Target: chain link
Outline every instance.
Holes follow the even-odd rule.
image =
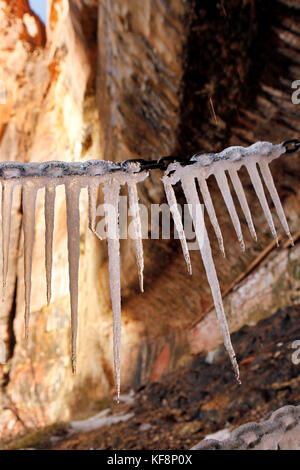
[[[158,169],[164,172],[170,163],[178,162],[183,166],[191,165],[195,163],[194,157],[206,152],[201,152],[190,156],[171,155],[163,156],[156,160],[148,160],[140,158],[129,159],[122,162],[111,162],[100,160],[92,160],[84,162],[73,162],[55,161],[40,163],[4,162],[0,162],[0,178],[19,178],[31,176],[49,177],[58,178],[66,176],[96,176],[118,171],[128,171],[133,163],[138,165],[136,172],[140,172]],[[300,149],[300,141],[297,139],[290,139],[283,142],[282,145],[285,149],[285,154],[293,153]]]
[[[286,153],[293,153],[300,149],[300,141],[297,139],[290,139],[285,141],[284,141],[282,145],[286,148]]]

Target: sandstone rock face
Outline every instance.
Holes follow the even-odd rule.
[[[81,362],[89,361],[91,369],[73,379],[69,366],[69,307],[66,241],[66,215],[64,191],[59,187],[56,200],[55,245],[53,272],[53,294],[51,306],[46,307],[44,273],[44,225],[43,194],[38,196],[33,271],[34,284],[32,290],[31,338],[26,346],[24,338],[23,240],[21,231],[20,194],[14,196],[13,235],[11,246],[9,280],[9,291],[5,299],[6,313],[1,319],[4,339],[7,346],[7,362],[2,368],[3,385],[1,399],[0,429],[2,438],[23,431],[27,428],[46,425],[55,421],[69,419],[74,402],[81,400],[76,389],[97,390],[99,395],[107,393],[111,385],[104,373],[100,342],[90,339],[97,336],[96,329],[103,332],[98,339],[104,341],[107,321],[98,319],[98,326],[91,318],[88,336],[92,343],[82,353]],[[70,161],[99,155],[99,138],[91,136],[97,127],[97,116],[93,98],[87,97],[91,70],[90,64],[91,54],[85,48],[84,38],[80,37],[79,26],[73,27],[69,4],[65,1],[50,4],[50,21],[47,31],[47,45],[40,42],[32,43],[24,34],[24,16],[20,18],[9,6],[12,2],[2,3],[0,12],[7,21],[7,26],[3,30],[3,36],[12,37],[11,43],[2,40],[3,67],[8,58],[12,63],[3,82],[13,84],[14,90],[8,90],[8,96],[12,98],[3,127],[0,152],[2,161],[13,160],[35,161],[62,160]],[[89,243],[89,249],[85,246],[86,210],[82,210],[82,252],[93,252],[93,239]],[[95,285],[84,278],[91,276],[87,271],[84,263],[81,267],[81,285]],[[94,141],[87,155],[82,148],[85,139]],[[102,299],[98,300],[95,288],[91,305],[106,305]],[[31,13],[27,2],[23,2],[24,14],[34,17]],[[70,394],[73,398],[68,406],[64,407],[64,397]],[[37,23],[40,29],[40,35],[45,36],[44,25]],[[81,300],[81,312],[86,310],[86,302]],[[87,403],[92,397],[84,393]],[[83,299],[88,297],[87,293],[82,291]],[[92,308],[93,317],[98,309]],[[83,209],[86,201],[83,194]]]
[[[46,30],[36,15],[31,12],[27,0],[0,0],[0,85],[5,93],[5,102],[0,105],[0,161],[41,161],[56,160],[75,161],[99,158],[118,161],[140,155],[144,158],[155,158],[164,154],[221,148],[231,144],[247,145],[259,139],[277,142],[293,137],[300,125],[298,108],[291,104],[289,78],[296,79],[299,68],[297,44],[299,29],[294,10],[286,1],[277,2],[273,14],[281,23],[268,38],[268,46],[277,50],[280,58],[271,71],[260,64],[253,96],[247,98],[234,115],[215,101],[217,123],[210,116],[209,106],[196,108],[197,99],[212,96],[208,84],[212,70],[203,70],[198,63],[202,56],[204,64],[209,53],[218,73],[223,59],[228,77],[236,75],[231,55],[240,58],[236,38],[227,38],[226,27],[215,40],[205,20],[211,13],[209,5],[193,9],[186,0],[154,1],[53,0],[49,2],[49,16]],[[106,242],[100,243],[87,229],[87,196],[83,191],[81,210],[81,241],[78,358],[78,374],[72,377],[69,350],[70,326],[67,259],[66,218],[64,189],[58,188],[56,203],[52,302],[47,307],[44,259],[44,230],[43,193],[38,196],[33,264],[30,337],[27,345],[24,339],[23,235],[20,191],[14,194],[8,285],[0,316],[0,338],[5,346],[5,364],[0,365],[0,439],[8,439],[29,429],[77,417],[94,409],[95,403],[113,392],[112,351],[112,322],[107,269]],[[177,240],[145,240],[145,294],[139,294],[133,240],[124,240],[121,245],[123,312],[122,380],[124,389],[160,379],[163,375],[189,360],[192,353],[215,348],[220,341],[209,290],[197,250],[192,252],[193,278],[188,277]],[[232,330],[273,314],[278,307],[299,303],[299,247],[291,248],[283,243],[280,250],[275,250],[255,196],[251,190],[247,192],[259,236],[259,243],[255,245],[248,236],[246,222],[241,220],[248,250],[240,255],[230,221],[216,187],[212,183],[211,187],[227,250],[226,261],[218,253],[210,230],[215,259]],[[272,164],[275,178],[293,233],[299,229],[299,176],[296,156],[282,158]],[[154,173],[140,188],[141,203],[165,203],[159,173]],[[239,87],[247,87],[257,68],[250,60]],[[238,8],[232,0],[227,13],[233,17]],[[222,24],[225,15],[220,9],[213,12]],[[259,9],[252,23],[259,25],[262,20]],[[222,55],[213,40],[222,41]],[[207,37],[208,50],[200,41]],[[235,96],[232,89],[227,89],[230,99]],[[201,76],[201,89],[197,89],[198,76]]]

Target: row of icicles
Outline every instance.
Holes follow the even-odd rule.
[[[105,210],[105,216],[109,261],[110,284],[113,319],[113,340],[115,381],[118,399],[120,394],[121,320],[120,251],[118,210],[121,185],[128,184],[129,203],[135,234],[136,259],[141,292],[143,289],[143,273],[144,265],[143,256],[142,233],[137,185],[148,176],[148,171],[141,171],[138,163],[128,165],[127,169],[110,171],[109,162],[100,162],[104,169],[98,174],[85,174],[80,164],[76,164],[79,170],[70,175],[44,175],[2,177],[2,241],[3,263],[3,286],[5,290],[8,268],[12,201],[14,185],[22,184],[22,193],[24,248],[25,321],[25,334],[28,339],[29,325],[32,260],[35,224],[35,210],[37,191],[45,187],[45,259],[48,305],[51,299],[51,286],[52,256],[56,186],[64,183],[66,197],[68,244],[69,277],[71,312],[72,371],[76,372],[78,313],[78,288],[80,221],[79,201],[81,189],[87,186],[89,199],[89,227],[96,235],[96,208],[98,187],[102,183],[105,207],[111,207],[115,210]],[[257,238],[249,206],[238,173],[243,164],[247,168],[252,184],[258,197],[271,232],[278,243],[277,235],[260,176],[258,171],[257,164],[271,197],[284,230],[293,244],[287,221],[269,168],[269,163],[287,151],[282,144],[276,145],[266,142],[258,142],[248,147],[231,147],[217,154],[207,153],[195,155],[191,160],[195,162],[187,166],[176,162],[169,165],[162,178],[167,199],[180,240],[184,256],[190,275],[192,271],[188,248],[181,217],[177,204],[173,185],[180,181],[188,204],[204,266],[212,294],[218,320],[222,331],[225,347],[228,352],[236,377],[239,382],[239,369],[231,342],[229,330],[224,310],[221,293],[202,210],[198,211],[200,204],[195,182],[197,178],[204,204],[218,241],[221,252],[225,255],[223,238],[206,180],[213,173],[219,187],[242,249],[245,250],[240,222],[236,211],[225,171],[228,172],[252,237]],[[96,160],[84,164],[89,164],[97,166]]]

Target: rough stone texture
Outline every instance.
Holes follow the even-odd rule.
[[[238,428],[227,438],[221,441],[211,439],[207,439],[192,448],[192,450],[274,450],[300,450],[300,407],[287,406],[275,411],[268,420],[261,423],[248,423]]]
[[[31,334],[27,347],[24,338],[24,303],[22,234],[20,230],[20,196],[17,200],[13,218],[13,237],[11,249],[9,293],[6,297],[7,312],[3,322],[3,329],[7,335],[7,364],[2,367],[4,375],[1,399],[0,428],[0,438],[6,438],[30,428],[44,426],[59,419],[67,420],[71,416],[73,407],[82,397],[80,390],[84,390],[85,400],[108,392],[110,386],[103,370],[104,358],[99,360],[99,340],[105,339],[105,318],[98,326],[98,331],[103,330],[103,336],[81,348],[81,356],[79,360],[91,364],[88,369],[83,367],[81,374],[73,378],[69,366],[69,305],[68,286],[65,200],[63,188],[58,188],[56,204],[55,248],[53,270],[53,294],[51,306],[46,307],[44,261],[44,228],[43,193],[38,197],[37,206],[35,239],[39,241],[35,245],[33,264],[33,279],[31,309]],[[97,125],[97,114],[92,94],[86,98],[90,84],[92,49],[86,50],[84,39],[80,34],[80,24],[73,25],[67,1],[57,1],[51,3],[50,14],[51,20],[47,30],[47,45],[42,49],[39,42],[34,49],[22,32],[23,23],[10,7],[11,1],[1,5],[1,13],[8,21],[2,35],[15,38],[12,43],[1,41],[4,56],[13,62],[6,83],[13,83],[16,88],[2,137],[0,151],[2,160],[45,161],[59,159],[68,161],[89,158],[91,154],[99,155],[99,140],[93,136]],[[86,235],[86,211],[84,207],[88,197],[82,196],[82,252],[89,251],[89,255],[82,257],[81,282],[87,289],[95,283],[86,281],[94,274],[86,269],[93,250],[93,239],[85,247]],[[87,333],[90,340],[95,335],[95,322],[86,313],[86,320],[89,326],[79,339],[79,346]],[[82,289],[81,306],[83,314],[87,307],[83,299],[89,298],[92,304],[103,305],[102,299],[95,299],[96,291],[90,296]],[[88,154],[83,149],[84,140],[93,141]],[[18,281],[15,301],[11,298],[16,286],[16,277]],[[27,2],[23,2],[24,9],[31,14]],[[46,35],[40,23],[41,35]],[[19,45],[17,50],[15,40]]]
[[[227,1],[225,13],[220,2],[150,1],[127,0],[110,2],[91,0],[51,0],[49,10],[49,20],[46,31],[24,0],[0,0],[0,78],[7,86],[7,99],[0,112],[0,161],[85,160],[98,157],[118,161],[138,155],[152,158],[175,151],[187,153],[208,149],[219,150],[231,144],[247,145],[260,139],[278,142],[296,135],[300,127],[299,108],[291,103],[291,82],[299,76],[299,5],[284,0],[247,2]],[[8,363],[0,367],[0,440],[32,428],[40,427],[91,411],[97,401],[113,391],[111,313],[105,242],[101,244],[87,231],[86,194],[82,194],[82,209],[80,279],[80,306],[78,375],[72,377],[69,356],[69,312],[65,201],[62,187],[57,194],[54,246],[53,299],[48,308],[45,294],[43,195],[38,198],[33,267],[30,336],[28,346],[24,340],[23,244],[21,228],[20,194],[15,193],[8,287],[0,318],[0,337],[6,344]],[[122,245],[123,328],[122,381],[124,388],[158,380],[191,359],[192,353],[215,348],[220,342],[208,286],[198,252],[192,252],[193,278],[188,277],[178,241],[145,240],[145,294],[139,294],[133,242],[125,240]],[[241,254],[222,200],[214,182],[210,184],[225,241],[226,261],[218,253],[213,233],[209,227],[218,273],[232,330],[272,315],[278,308],[299,303],[299,245],[290,249],[282,238],[281,248],[276,251],[256,198],[244,173],[243,178],[260,242],[253,244],[242,217],[247,251]],[[299,158],[296,154],[273,162],[272,169],[293,233],[299,231]],[[141,201],[146,204],[164,202],[160,175],[157,171],[140,188]],[[213,101],[217,122],[213,118],[209,97]]]
[[[234,289],[230,290],[226,296],[224,304],[225,308],[228,313],[228,319],[231,331],[236,331],[245,324],[253,325],[260,319],[269,316],[279,308],[288,305],[299,303],[299,271],[300,247],[298,243],[294,249],[273,250],[244,280],[236,284]],[[214,349],[217,344],[222,343],[222,336],[217,324],[215,310],[211,310],[190,332],[190,342],[192,350],[195,353],[205,350],[208,351]]]
[[[230,362],[222,345],[212,354],[197,354],[189,364],[164,377],[164,381],[149,383],[136,390],[134,396],[124,398],[119,406],[112,406],[101,413],[102,420],[98,419],[98,430],[91,426],[88,432],[88,425],[95,422],[97,417],[77,425],[78,433],[70,435],[71,427],[54,434],[55,439],[40,440],[36,447],[41,448],[66,449],[190,449],[206,437],[221,430],[236,434],[250,424],[270,420],[271,414],[284,406],[284,420],[281,415],[274,419],[269,431],[282,431],[282,427],[295,431],[295,417],[299,421],[299,411],[300,387],[299,364],[296,359],[300,357],[294,343],[299,337],[300,329],[299,323],[300,309],[299,306],[281,309],[272,316],[259,322],[254,326],[246,326],[232,334],[233,345],[238,353],[242,384],[238,385],[234,378]],[[127,416],[126,421],[108,425],[121,416]],[[236,443],[241,446],[243,440]],[[221,437],[210,437],[215,440]]]

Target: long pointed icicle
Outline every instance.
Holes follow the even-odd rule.
[[[288,224],[281,202],[276,188],[274,182],[270,169],[267,162],[263,160],[263,161],[259,162],[259,166],[266,185],[273,201],[275,207],[282,226],[291,242],[292,245],[294,245],[292,236],[291,235]]]
[[[215,177],[216,179],[224,200],[229,213],[233,223],[237,236],[241,246],[242,250],[245,251],[245,246],[244,242],[240,223],[238,215],[236,211],[230,190],[225,172],[223,170],[219,170],[215,172]]]
[[[98,184],[94,182],[91,182],[88,186],[89,216],[89,228],[100,240],[102,239],[96,230],[96,218],[97,200],[97,196]]]
[[[46,270],[47,292],[47,302],[49,306],[51,299],[51,286],[52,276],[53,244],[54,218],[55,208],[55,204],[56,188],[54,184],[47,184],[45,188],[45,209],[44,207],[45,215],[45,266]]]
[[[2,183],[2,247],[3,269],[3,290],[2,295],[4,299],[4,295],[5,297],[6,283],[8,270],[9,248],[10,243],[11,221],[11,215],[13,195],[14,182],[7,180],[3,180]]]
[[[277,245],[279,245],[277,235],[272,216],[271,212],[269,208],[268,204],[263,187],[257,168],[256,163],[251,162],[246,164],[245,165],[249,174],[251,181],[256,193],[259,200],[265,216],[270,229],[273,236],[276,241]]]
[[[198,180],[200,189],[206,209],[208,213],[210,220],[215,232],[218,241],[219,247],[224,257],[225,257],[225,253],[222,233],[219,225],[213,204],[211,197],[206,180],[203,176],[198,176],[197,178]]]
[[[138,197],[137,186],[135,182],[130,181],[126,184],[128,185],[129,200],[129,204],[133,221],[135,239],[136,259],[137,264],[138,268],[138,272],[140,288],[141,292],[144,292],[143,281],[144,259],[143,255],[142,232],[142,228],[140,216],[139,202]]]
[[[35,213],[36,199],[38,187],[33,181],[25,181],[23,185],[22,196],[23,221],[24,243],[24,273],[25,295],[25,338],[28,339],[29,333],[30,306],[31,288],[32,257],[33,253],[35,222]]]
[[[246,197],[245,193],[238,174],[236,170],[237,169],[231,169],[228,171],[234,188],[239,201],[240,205],[245,216],[248,227],[251,234],[251,235],[255,241],[257,241],[257,237],[250,210]]]
[[[105,206],[105,215],[107,236],[109,263],[110,283],[111,296],[113,316],[113,341],[114,363],[114,371],[118,402],[120,395],[120,368],[121,346],[121,297],[120,274],[120,252],[119,229],[119,221],[118,223],[119,212],[120,182],[113,180],[103,185],[103,189]]]
[[[77,343],[78,321],[78,280],[79,266],[80,244],[80,219],[79,202],[81,187],[77,178],[65,183],[66,198],[67,216],[68,246],[69,276],[69,283],[71,307],[71,339],[72,361],[72,371],[74,375],[76,373],[77,359]]]
[[[162,179],[164,186],[166,195],[169,207],[172,214],[175,226],[178,233],[182,248],[183,253],[187,266],[189,274],[192,275],[192,269],[189,252],[185,235],[181,217],[178,207],[176,198],[174,190],[167,176]]]
[[[203,234],[200,233],[199,228],[199,222],[195,221],[195,217],[197,207],[200,203],[196,188],[194,176],[184,176],[181,180],[184,193],[189,206],[190,213],[194,223],[196,235],[201,253],[203,262],[212,294],[215,306],[217,317],[222,331],[225,347],[228,353],[238,382],[240,383],[239,374],[239,370],[235,355],[230,338],[230,334],[224,310],[220,288],[215,268],[208,236],[204,221],[204,219],[201,209],[198,213],[202,218],[200,225],[203,230]]]

